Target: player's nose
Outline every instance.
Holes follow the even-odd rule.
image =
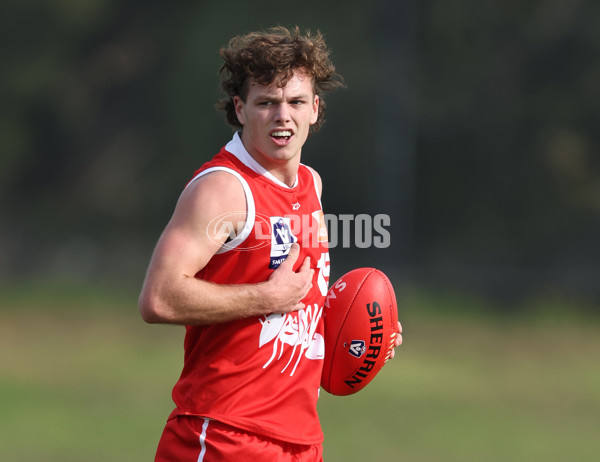
[[[286,103],[282,103],[277,105],[277,107],[274,117],[275,115],[275,121],[278,122],[288,122],[290,119],[290,111],[289,107]]]

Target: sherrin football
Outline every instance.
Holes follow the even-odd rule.
[[[320,386],[333,395],[342,396],[353,394],[363,389],[376,376],[390,356],[393,349],[398,331],[396,297],[391,283],[384,273],[374,268],[357,268],[345,274],[329,289],[324,306],[325,342],[324,364]]]

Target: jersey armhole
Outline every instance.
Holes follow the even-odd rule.
[[[313,183],[316,195],[318,200],[321,207],[322,209],[321,197],[321,193],[318,188],[317,174],[315,170],[313,168],[303,164],[309,171],[311,174],[313,179]]]
[[[186,187],[198,179],[207,174],[216,171],[223,171],[231,174],[239,180],[244,190],[247,208],[246,219],[244,226],[241,232],[232,239],[224,243],[220,249],[215,254],[222,254],[228,251],[236,248],[248,238],[254,226],[256,217],[255,205],[252,192],[247,182],[240,173],[227,167],[215,166],[202,171],[192,178]]]

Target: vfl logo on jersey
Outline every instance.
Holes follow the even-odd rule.
[[[365,341],[361,340],[353,340],[351,343],[349,350],[349,354],[357,358],[359,358],[364,354],[366,350]]]
[[[271,243],[270,260],[269,269],[275,269],[286,259],[292,244],[297,241],[297,237],[292,234],[290,226],[290,217],[270,217],[271,229]]]

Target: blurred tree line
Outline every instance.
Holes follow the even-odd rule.
[[[391,217],[392,246],[388,249],[331,249],[337,275],[349,267],[375,266],[417,283],[456,286],[500,296],[524,295],[533,290],[562,290],[597,296],[600,292],[600,159],[599,155],[600,59],[600,3],[593,0],[476,1],[472,0],[346,1],[343,8],[313,0],[291,7],[267,0],[259,8],[250,2],[73,0],[7,0],[0,7],[1,34],[0,179],[0,274],[3,279],[46,278],[105,279],[139,285],[154,245],[188,177],[230,139],[231,131],[214,107],[218,96],[219,49],[234,35],[279,24],[323,31],[348,88],[328,96],[327,122],[305,147],[302,160],[318,169],[325,181],[324,204],[329,214],[388,213]]]

